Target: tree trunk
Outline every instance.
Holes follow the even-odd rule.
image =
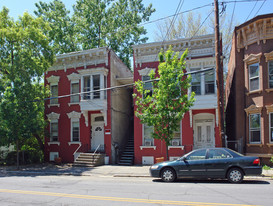
[[[166,161],[168,161],[169,160],[168,147],[169,144],[166,142],[165,141],[166,145]]]
[[[38,142],[40,148],[44,155],[45,158],[45,153],[44,144],[42,140],[38,134],[33,134],[36,139]]]

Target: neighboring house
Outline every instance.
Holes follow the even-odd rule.
[[[228,67],[228,73],[226,83],[226,133],[228,137],[229,148],[230,147],[248,155],[254,155],[268,160],[269,157],[273,156],[273,13],[256,17],[236,27],[234,31],[232,45]]]
[[[55,157],[61,157],[63,162],[73,162],[80,152],[88,152],[98,150],[105,153],[109,157],[111,163],[116,161],[117,151],[113,145],[117,145],[122,148],[131,134],[134,133],[130,129],[130,124],[132,124],[132,88],[127,87],[122,89],[104,90],[103,89],[129,83],[134,79],[132,73],[113,51],[107,48],[96,48],[89,50],[69,53],[67,54],[58,55],[55,64],[45,73],[45,85],[49,86],[52,96],[58,98],[47,100],[45,104],[45,116],[49,121],[45,139],[45,159],[49,161],[53,161]],[[73,96],[68,94],[74,94]]]
[[[219,136],[218,117],[216,80],[215,69],[209,72],[197,73],[192,75],[192,86],[188,93],[194,91],[196,94],[196,101],[188,113],[185,114],[183,119],[180,124],[180,130],[176,131],[171,146],[168,147],[170,159],[174,159],[181,156],[185,153],[197,148],[208,147],[220,147],[222,144]],[[149,72],[153,69],[156,73],[159,63],[158,58],[158,54],[161,48],[164,48],[165,52],[171,44],[174,51],[180,51],[180,56],[187,47],[190,50],[186,61],[187,63],[187,72],[200,71],[210,68],[215,68],[215,52],[214,35],[205,35],[203,36],[196,37],[189,39],[180,39],[169,41],[151,43],[133,46],[134,52],[134,81],[141,80],[145,81],[149,79]],[[166,157],[166,148],[163,141],[152,139],[151,133],[153,128],[141,123],[137,117],[134,117],[134,136],[135,158],[135,164],[153,164],[158,157]],[[152,90],[152,83],[144,85],[147,88]]]

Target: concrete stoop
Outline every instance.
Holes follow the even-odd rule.
[[[85,153],[80,153],[80,154],[75,161],[74,160],[73,166],[86,167],[94,167],[99,166],[104,164],[104,162],[105,154],[101,154]]]

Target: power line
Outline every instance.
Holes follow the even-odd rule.
[[[256,6],[258,1],[256,1],[255,4],[249,14],[245,21],[247,21],[249,17],[253,11]]]
[[[254,16],[255,17],[263,6],[266,1],[267,0],[264,0],[264,1]]]
[[[135,83],[130,83],[132,84],[127,84],[116,86],[106,88],[95,90],[84,92],[70,94],[58,96],[57,97],[53,97],[45,98],[41,100],[37,100],[23,101],[26,102],[36,102],[45,101],[49,100],[56,99],[66,98],[72,96],[76,96],[81,95],[94,93],[102,91],[106,91],[116,89],[120,89],[122,88],[135,86]],[[209,68],[205,69],[196,71],[188,72],[184,73],[184,75],[195,74],[200,73],[204,73],[215,69],[213,68]],[[161,79],[159,78],[158,78],[150,80],[142,81],[143,83],[147,83],[151,82],[158,81]],[[88,98],[87,100],[89,100]]]

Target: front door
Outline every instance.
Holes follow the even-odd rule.
[[[92,126],[92,134],[91,145],[91,149],[92,151],[96,150],[99,145],[101,145],[102,148],[104,144],[104,125],[102,124],[97,124]]]
[[[214,132],[213,121],[211,120],[198,120],[195,122],[194,141],[194,149],[203,148],[210,148],[215,146],[214,142]]]

